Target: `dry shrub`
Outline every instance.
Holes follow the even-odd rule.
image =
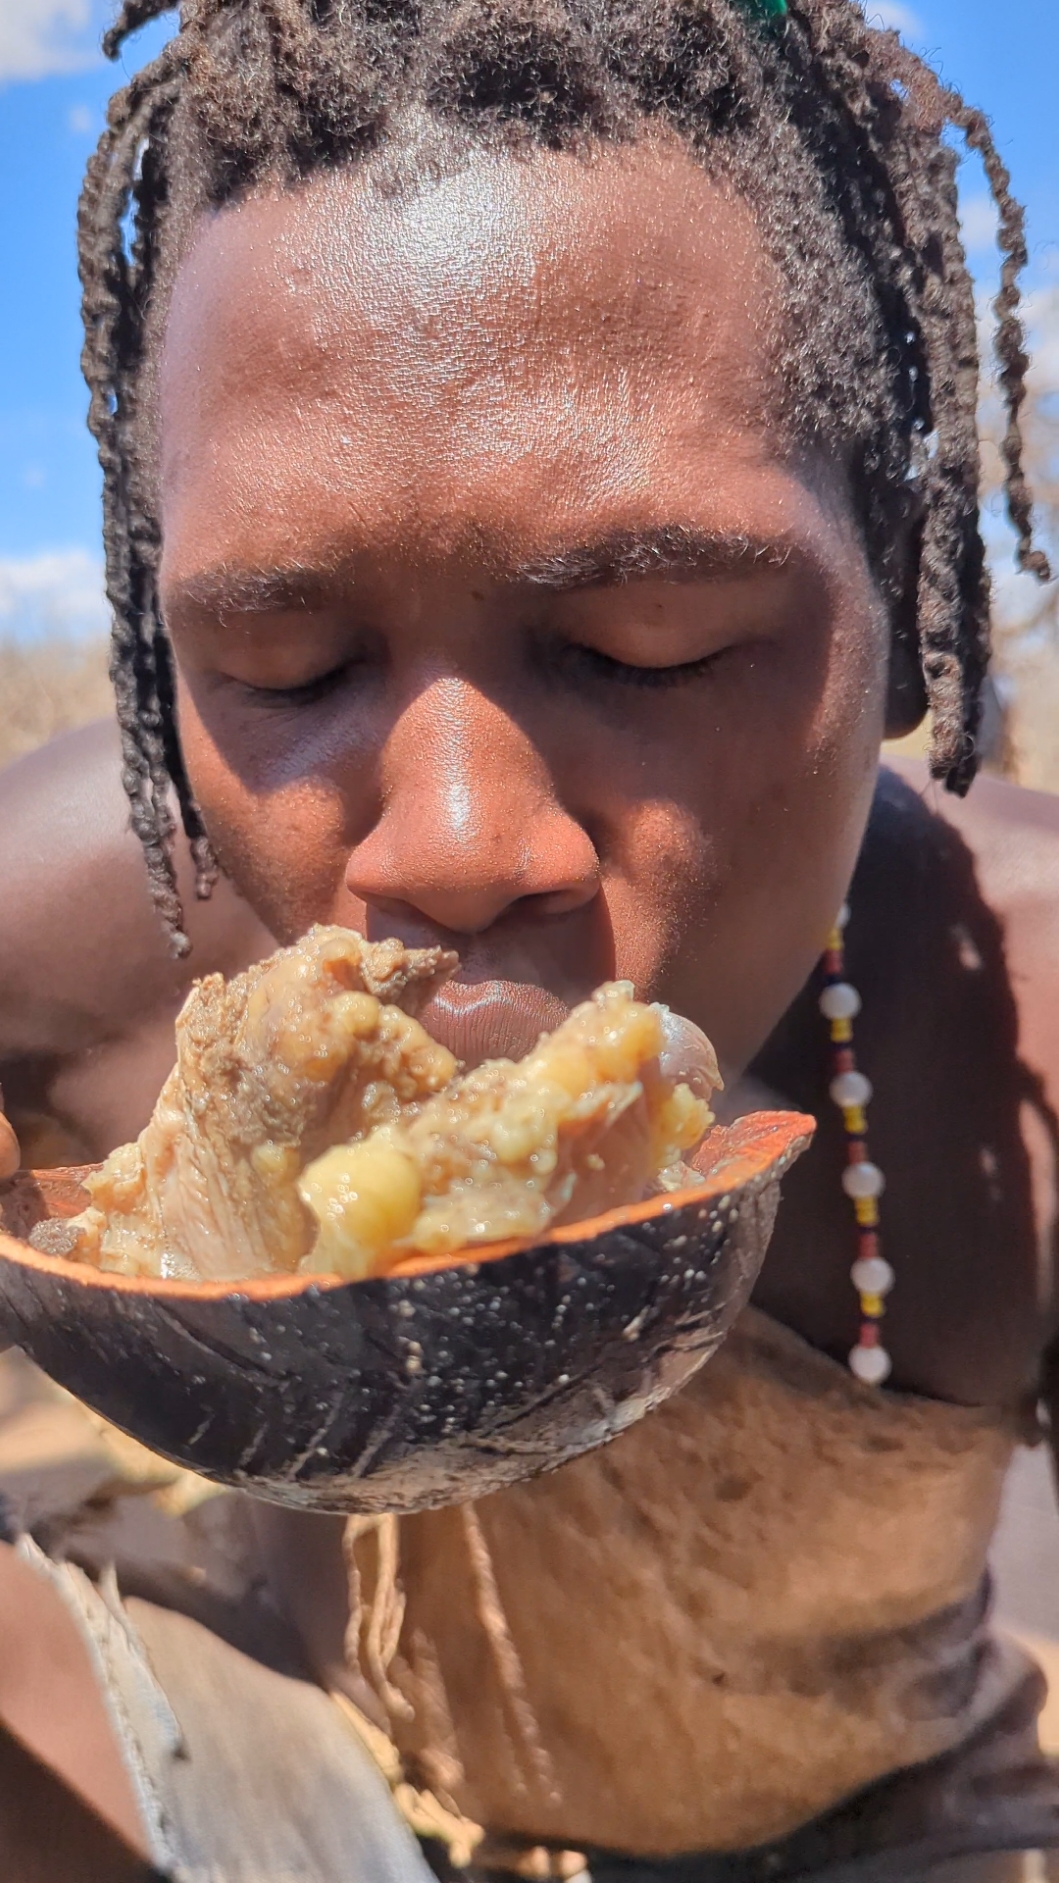
[[[1035,499],[1037,530],[1057,579],[1042,588],[1025,576],[1012,584],[1009,551],[999,560],[994,617],[994,669],[1001,683],[1007,707],[1010,775],[1023,785],[1059,793],[1059,287],[1052,287],[1032,296],[1027,310],[1032,331],[1033,358],[1022,421],[1025,466]],[[993,385],[986,384],[980,416],[983,444],[982,495],[996,505],[1002,479],[998,442],[1004,424]]]
[[[0,640],[0,766],[5,765],[57,734],[113,711],[113,704],[107,672],[107,649],[104,641],[81,642],[54,636],[32,641]]]

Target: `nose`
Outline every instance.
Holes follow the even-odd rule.
[[[480,934],[520,902],[539,916],[562,915],[590,903],[599,888],[599,858],[586,829],[563,807],[543,755],[504,708],[461,677],[445,676],[432,681],[408,704],[388,737],[380,762],[380,816],[349,857],[345,881],[352,894],[383,913],[411,909],[437,927],[453,933]]]

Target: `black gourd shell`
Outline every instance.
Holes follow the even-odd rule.
[[[208,1478],[276,1502],[320,1511],[405,1513],[476,1498],[563,1463],[613,1437],[673,1393],[709,1358],[748,1299],[768,1247],[784,1173],[809,1141],[814,1121],[793,1113],[758,1113],[711,1132],[695,1158],[704,1184],[555,1231],[539,1242],[494,1245],[475,1259],[437,1264],[418,1258],[384,1277],[350,1284],[331,1278],[268,1276],[237,1284],[126,1279],[40,1253],[22,1239],[43,1218],[69,1216],[85,1206],[84,1169],[22,1174],[0,1189],[0,1330],[58,1382],[147,1447]]]

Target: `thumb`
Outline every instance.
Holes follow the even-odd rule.
[[[3,1112],[3,1095],[0,1089],[0,1182],[5,1181],[13,1175],[20,1165],[20,1152],[17,1138],[11,1125]]]

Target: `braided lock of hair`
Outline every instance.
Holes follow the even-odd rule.
[[[103,476],[104,543],[108,594],[113,613],[110,669],[121,736],[123,785],[130,805],[131,823],[144,852],[152,898],[178,956],[190,952],[172,858],[175,823],[168,798],[173,789],[196,864],[196,893],[207,897],[216,874],[199,811],[191,795],[176,732],[171,653],[158,612],[156,590],[159,533],[144,496],[140,461],[132,443],[138,372],[142,359],[144,298],[153,278],[159,212],[165,188],[159,157],[179,84],[180,53],[174,41],[110,103],[107,129],[89,164],[79,206],[78,245],[85,332],[82,366],[90,391],[89,425],[97,441]],[[127,8],[103,46],[115,57],[126,31],[166,9],[151,0]],[[120,225],[134,202],[136,235],[130,256],[120,241],[100,242],[97,232]]]
[[[111,102],[106,131],[88,169],[78,221],[90,423],[103,467],[107,583],[114,619],[111,663],[133,826],[144,848],[152,895],[178,953],[188,951],[173,861],[173,795],[193,851],[197,895],[207,895],[217,870],[184,767],[176,723],[172,658],[156,596],[160,535],[153,508],[144,381],[176,252],[197,210],[218,206],[266,180],[283,184],[401,142],[402,112],[413,107],[468,137],[555,148],[630,137],[654,121],[678,133],[705,163],[720,165],[747,197],[791,287],[790,421],[848,454],[868,559],[891,612],[895,649],[912,653],[932,722],[931,770],[962,794],[976,772],[981,690],[989,655],[989,587],[978,513],[977,352],[974,294],[959,235],[952,126],[981,158],[996,207],[1003,260],[993,336],[1007,426],[1002,444],[1006,497],[1021,567],[1047,580],[1048,563],[1033,543],[1020,426],[1027,363],[1018,311],[1018,276],[1026,261],[1023,218],[986,122],[891,33],[870,27],[855,0],[790,0],[782,24],[748,0],[185,0],[179,32]],[[112,59],[138,27],[173,10],[174,0],[127,0],[102,45]]]

